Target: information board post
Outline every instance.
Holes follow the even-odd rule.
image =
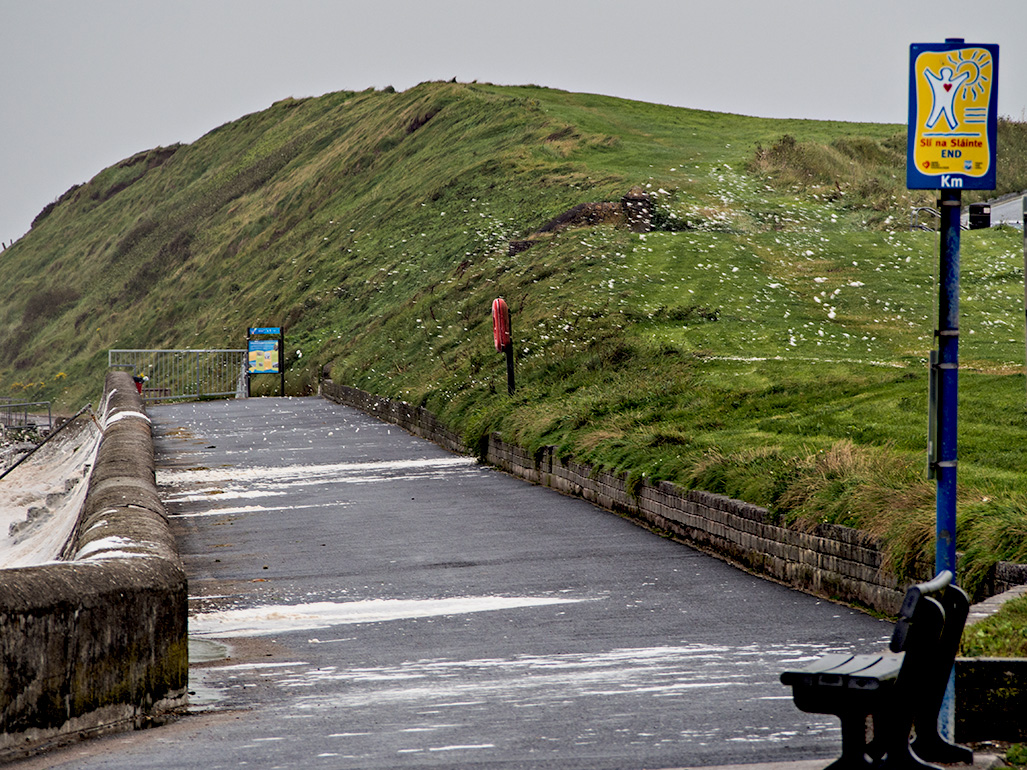
[[[962,38],[951,38],[942,43],[911,44],[910,49],[909,88],[909,122],[907,148],[907,188],[940,190],[941,227],[940,232],[937,341],[937,350],[931,352],[931,374],[928,452],[929,475],[936,479],[936,572],[947,570],[956,575],[956,516],[957,428],[961,190],[996,188],[998,45],[988,44],[966,44]],[[953,671],[939,713],[939,731],[946,742],[954,736],[955,687]],[[958,758],[960,750],[954,746],[946,750]]]

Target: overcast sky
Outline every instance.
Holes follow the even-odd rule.
[[[761,116],[906,123],[910,42],[942,42],[947,36],[1000,45],[999,113],[1027,120],[1027,0],[701,0],[139,0],[0,0],[0,240],[7,243],[25,233],[36,213],[74,184],[86,182],[99,170],[144,149],[194,140],[213,128],[285,98],[392,85],[400,91],[427,80],[476,80],[511,85],[527,83],[688,107]]]

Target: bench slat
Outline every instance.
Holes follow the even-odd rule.
[[[893,686],[901,669],[904,653],[897,654],[843,655],[826,655],[803,669],[783,672],[781,678],[782,683],[798,688],[835,688],[862,691],[879,690]]]
[[[796,676],[806,676],[824,671],[831,670],[846,663],[856,657],[850,654],[827,654],[811,662],[802,668],[783,672],[781,675],[781,681],[785,684],[790,684],[792,679]]]

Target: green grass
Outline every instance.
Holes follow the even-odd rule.
[[[45,209],[28,235],[4,252],[0,308],[0,394],[47,398],[74,409],[96,392],[109,347],[240,347],[247,326],[286,326],[288,392],[310,393],[324,363],[337,381],[428,407],[477,447],[490,430],[531,449],[545,445],[630,479],[663,479],[764,504],[783,522],[843,522],[887,537],[891,564],[904,576],[933,552],[933,488],[924,479],[927,359],[933,340],[937,234],[908,230],[910,207],[932,203],[933,194],[904,188],[904,130],[902,126],[748,118],[529,87],[427,83],[402,93],[369,91],[282,102],[223,126],[192,144],[145,152],[102,172]],[[1022,235],[1013,229],[963,233],[960,407],[960,546],[966,553],[963,582],[975,591],[996,559],[1024,559],[1023,522],[1027,521]],[[507,247],[578,203],[617,200],[638,185],[655,200],[657,231],[642,235],[604,224],[540,237],[531,249],[510,257]],[[1000,136],[1000,192],[1027,188],[1027,125],[1003,120]],[[501,295],[512,307],[518,390],[507,396],[503,357],[492,348],[490,306]]]
[[[1027,766],[1027,744],[1016,743],[1011,745],[1006,752],[1006,762],[1012,766],[1021,768]]]
[[[1027,657],[1027,596],[1007,601],[996,614],[965,629],[961,642],[960,655],[967,657]],[[1018,762],[1027,764],[1027,755]]]

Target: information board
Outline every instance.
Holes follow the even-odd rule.
[[[279,344],[278,340],[248,340],[248,370],[251,374],[266,373],[279,373]]]
[[[279,326],[247,327],[247,361],[246,384],[247,397],[251,392],[251,376],[258,374],[280,374],[280,395],[285,396],[285,364],[284,360],[285,340],[284,328]],[[277,339],[253,339],[261,336],[273,336]]]
[[[994,189],[996,185],[996,151],[998,72],[998,46],[993,44],[966,44],[960,39],[951,39],[943,43],[923,43],[910,45],[908,142],[907,155],[907,188],[912,189]]]

